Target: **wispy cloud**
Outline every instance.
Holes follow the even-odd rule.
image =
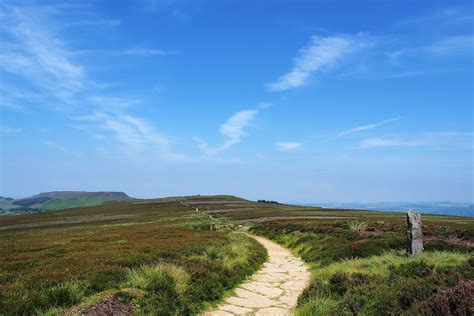
[[[164,55],[179,54],[179,51],[168,51],[159,49],[139,48],[131,48],[133,49],[128,49],[121,51],[118,52],[118,54],[127,55],[148,56],[157,56]]]
[[[242,110],[232,115],[225,123],[220,126],[219,131],[225,138],[224,142],[221,146],[215,147],[211,147],[205,142],[198,138],[195,138],[195,140],[198,144],[198,148],[205,152],[205,154],[209,155],[213,155],[234,145],[240,142],[245,135],[246,135],[245,128],[249,126],[259,112],[256,110]]]
[[[0,133],[3,134],[13,134],[21,132],[22,130],[21,128],[17,128],[6,126],[0,126]]]
[[[372,148],[389,147],[400,147],[407,146],[411,147],[424,145],[427,144],[423,141],[413,140],[406,141],[408,140],[403,140],[392,138],[369,138],[362,140],[360,144],[360,147],[364,149]]]
[[[0,53],[0,68],[5,71],[21,77],[33,83],[38,87],[60,99],[66,105],[74,93],[83,88],[85,81],[83,68],[70,60],[70,54],[52,28],[48,28],[47,20],[55,12],[45,8],[9,7],[1,5],[2,23],[1,31],[14,40],[3,45],[2,53]]]
[[[474,132],[453,131],[444,131],[442,132],[431,132],[425,133],[429,136],[439,137],[437,136],[445,137],[474,137]]]
[[[83,20],[71,22],[65,25],[67,28],[67,26],[74,27],[85,27],[83,26],[90,27],[107,27],[107,28],[120,26],[121,24],[121,20],[117,19],[97,19],[93,20]]]
[[[471,55],[474,48],[474,36],[471,34],[466,34],[462,35],[451,36],[445,37],[431,44],[426,45],[417,47],[405,48],[400,49],[390,53],[389,56],[392,60],[396,60],[402,57],[407,56],[432,56],[437,57],[459,55]]]
[[[439,26],[450,27],[454,25],[471,24],[473,16],[472,11],[469,7],[465,8],[455,7],[445,7],[428,13],[426,14],[408,18],[398,21],[396,25],[400,27],[423,27],[432,28],[435,24],[438,28]]]
[[[278,78],[275,82],[267,84],[267,88],[272,91],[282,91],[299,87],[305,84],[312,74],[324,68],[333,66],[342,59],[347,56],[363,47],[367,46],[368,42],[368,37],[361,33],[356,35],[344,35],[324,37],[313,36],[309,44],[301,49],[296,57],[293,61],[293,68],[287,73]]]
[[[355,133],[367,130],[381,126],[391,122],[397,121],[403,119],[400,117],[396,118],[393,118],[389,119],[376,123],[361,126],[348,130],[342,132],[337,135],[339,137]]]
[[[169,138],[160,134],[148,123],[143,119],[135,115],[130,114],[130,110],[142,102],[138,100],[114,95],[105,94],[88,75],[86,67],[73,60],[74,52],[69,49],[58,31],[65,26],[55,17],[64,13],[61,8],[56,7],[16,6],[0,6],[2,21],[1,32],[6,34],[5,38],[10,40],[1,46],[6,48],[0,54],[0,69],[28,81],[40,95],[58,105],[53,109],[62,111],[68,114],[70,118],[83,121],[90,126],[84,126],[92,131],[97,129],[109,131],[112,137],[128,148],[124,152],[146,153],[148,157],[155,159],[167,159],[174,160],[185,159],[184,155],[174,153],[171,148],[172,142]],[[6,99],[0,100],[4,107],[6,103],[24,98],[12,89]],[[50,141],[46,141],[45,144],[65,153],[75,152]],[[130,50],[128,54],[156,54],[164,52],[156,50]]]
[[[296,142],[278,142],[275,144],[278,150],[283,151],[290,151],[295,150],[301,147],[302,145],[302,143]]]
[[[274,104],[269,102],[262,102],[260,103],[259,103],[258,107],[262,109],[266,109],[270,108],[274,106]]]
[[[103,111],[99,111],[92,114],[74,118],[77,120],[85,122],[95,122],[97,127],[102,130],[110,132],[117,140],[135,153],[146,154],[150,155],[154,159],[180,160],[184,160],[188,157],[183,154],[174,153],[171,149],[173,142],[171,139],[155,131],[153,127],[141,118],[127,114],[122,113],[118,111],[107,112]]]
[[[64,154],[76,157],[81,157],[82,155],[82,153],[67,148],[54,142],[54,141],[47,140],[42,142],[44,143],[44,144],[54,149],[59,151]]]

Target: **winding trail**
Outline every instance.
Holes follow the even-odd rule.
[[[262,237],[246,234],[250,237],[253,238],[266,248],[268,255],[268,261],[264,263],[263,268],[257,272],[247,281],[239,286],[235,291],[235,295],[230,297],[226,298],[224,302],[215,308],[200,315],[202,316],[223,316],[244,315],[267,316],[292,315],[292,311],[297,303],[297,299],[309,282],[310,277],[310,273],[307,267],[302,260],[296,257],[288,250],[274,242]],[[208,216],[211,220],[216,221],[214,217],[196,207],[182,201],[182,205],[193,208],[195,212]]]
[[[296,305],[298,297],[309,282],[310,274],[307,267],[300,259],[295,257],[290,251],[275,243],[265,238],[249,235],[263,245],[267,250],[269,260],[264,264],[263,268],[253,275],[250,279],[235,290],[235,295],[226,299],[223,303],[213,310],[204,313],[202,316],[220,316],[243,315],[292,315],[292,310]]]

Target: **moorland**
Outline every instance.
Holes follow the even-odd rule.
[[[197,314],[221,302],[238,285],[259,269],[267,259],[265,248],[244,232],[265,237],[282,245],[304,260],[311,269],[311,280],[299,299],[295,312],[299,315],[355,314],[368,315],[396,314],[417,315],[463,315],[472,312],[474,297],[474,218],[423,214],[423,227],[425,251],[421,256],[407,257],[405,253],[405,235],[406,221],[404,213],[331,209],[249,201],[232,196],[191,196],[146,200],[133,200],[41,213],[0,217],[0,315],[43,315],[106,314],[112,311],[120,311],[124,314],[147,314],[174,315]]]

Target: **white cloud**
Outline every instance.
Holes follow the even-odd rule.
[[[83,155],[79,152],[71,150],[63,146],[58,144],[55,142],[48,140],[47,140],[43,142],[43,143],[48,146],[59,151],[64,154],[76,157],[79,157]]]
[[[387,147],[400,147],[407,146],[411,147],[424,145],[426,143],[422,141],[407,141],[398,139],[376,138],[369,138],[361,141],[360,146],[362,148],[366,149],[370,148]]]
[[[2,52],[0,52],[0,69],[22,78],[29,82],[36,94],[41,95],[43,103],[56,104],[55,109],[69,114],[72,119],[78,119],[91,123],[84,127],[93,133],[97,129],[109,131],[112,136],[127,148],[123,152],[130,153],[144,153],[153,158],[159,158],[173,160],[182,159],[186,156],[173,153],[170,139],[156,132],[152,126],[141,118],[128,113],[135,105],[140,104],[140,100],[97,93],[98,87],[102,83],[96,83],[88,77],[84,66],[73,61],[74,52],[67,49],[67,45],[59,35],[65,25],[56,20],[56,16],[62,15],[67,10],[58,7],[12,6],[0,6],[0,14],[2,18],[1,32],[6,34],[5,39],[10,40],[2,44]],[[31,100],[32,92],[15,91],[7,88],[8,94],[0,99],[1,106],[13,107],[21,100]],[[142,50],[136,49],[125,52],[129,54],[160,54],[165,52],[156,50]],[[74,152],[48,140],[45,144],[65,153],[74,153]]]
[[[234,145],[240,142],[242,138],[246,135],[245,129],[254,119],[259,112],[256,110],[242,110],[232,115],[225,123],[220,126],[219,131],[225,138],[224,142],[221,146],[213,148],[209,147],[207,143],[198,138],[193,138],[198,144],[198,148],[203,151],[208,155],[213,155]]]
[[[275,144],[278,150],[285,151],[290,151],[295,150],[301,147],[302,145],[302,143],[294,142],[278,142]]]
[[[333,66],[343,58],[347,56],[368,44],[367,36],[363,34],[358,34],[354,36],[346,35],[323,37],[313,36],[308,45],[300,49],[299,53],[293,61],[293,68],[287,73],[278,78],[275,82],[267,84],[268,89],[274,91],[282,91],[302,86],[309,78],[311,74],[327,67]]]
[[[389,57],[393,60],[397,60],[402,57],[407,56],[432,56],[437,57],[459,55],[471,55],[474,48],[474,37],[471,33],[466,35],[459,35],[446,37],[433,43],[428,45],[410,48],[405,48],[397,50],[389,54]]]
[[[17,128],[6,126],[0,126],[0,133],[3,134],[12,134],[21,132],[22,130],[21,128]]]
[[[121,25],[121,20],[117,19],[99,19],[97,20],[84,20],[72,22],[66,25],[66,26],[75,27],[85,27],[83,26],[90,27],[108,27],[106,28],[116,27]]]
[[[180,52],[174,51],[168,51],[157,49],[137,48],[132,48],[134,49],[129,49],[119,52],[119,54],[127,55],[148,56],[155,56],[164,55],[177,54]]]
[[[83,68],[71,61],[70,54],[54,30],[49,24],[49,18],[55,11],[48,8],[35,7],[31,8],[21,7],[11,7],[1,6],[2,25],[0,30],[13,40],[4,44],[0,57],[0,68],[5,71],[24,78],[43,90],[52,94],[66,105],[74,93],[83,88],[85,81]]]
[[[258,104],[259,108],[264,109],[270,108],[274,106],[274,104],[272,103],[266,102],[262,102]]]
[[[397,26],[408,27],[412,30],[415,27],[419,28],[422,27],[432,29],[434,25],[439,28],[440,27],[450,27],[454,25],[460,25],[464,24],[468,25],[472,24],[472,17],[473,19],[472,11],[467,8],[463,8],[449,7],[436,10],[427,14],[402,20],[397,23]]]
[[[435,136],[435,137],[439,136],[452,137],[474,137],[474,133],[472,132],[454,131],[446,131],[442,132],[433,132],[425,133],[430,136]]]
[[[148,154],[153,158],[161,158],[171,160],[183,160],[187,158],[185,155],[172,152],[171,147],[173,143],[171,139],[156,132],[152,126],[142,119],[138,117],[118,112],[96,112],[92,114],[80,117],[76,117],[76,120],[96,122],[99,129],[111,132],[114,137],[128,149],[132,149],[134,153]]]
[[[366,130],[381,126],[390,122],[397,121],[403,118],[398,117],[400,118],[393,118],[389,119],[376,123],[366,125],[357,127],[340,133],[339,132],[338,137],[344,136],[350,134],[355,133]]]

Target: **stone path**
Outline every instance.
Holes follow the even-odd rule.
[[[292,315],[292,310],[296,305],[298,297],[309,282],[310,274],[306,266],[300,259],[295,257],[290,251],[275,243],[267,239],[261,237],[251,236],[263,245],[267,250],[269,259],[264,265],[262,269],[253,275],[250,279],[235,290],[235,295],[226,299],[224,302],[215,309],[204,313],[202,316],[257,315]]]

